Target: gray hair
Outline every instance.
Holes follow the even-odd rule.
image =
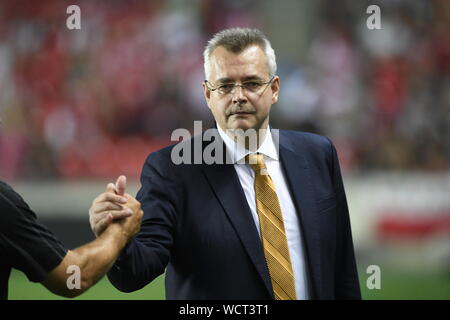
[[[275,75],[277,69],[275,53],[267,37],[258,29],[240,28],[229,28],[221,31],[215,34],[208,42],[203,54],[204,58],[204,70],[206,79],[209,79],[210,73],[210,57],[212,52],[218,47],[222,46],[229,51],[235,53],[239,53],[250,46],[257,45],[263,50],[267,58],[268,64],[269,76],[271,77]]]

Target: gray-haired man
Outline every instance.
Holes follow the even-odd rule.
[[[152,153],[145,162],[141,176],[142,187],[136,197],[142,204],[144,215],[141,231],[127,246],[108,274],[110,281],[120,290],[130,292],[141,288],[166,271],[166,296],[170,299],[360,299],[360,294],[346,198],[335,148],[327,138],[307,133],[270,129],[269,124],[270,107],[279,100],[280,80],[276,73],[276,61],[274,52],[268,40],[259,30],[235,28],[219,32],[209,42],[204,53],[206,79],[203,84],[204,96],[215,120],[216,137],[225,150],[224,154],[231,162],[193,164],[189,162],[177,165],[170,159],[174,145]],[[251,147],[239,138],[239,132],[254,131],[257,135],[257,144]],[[210,141],[199,135],[201,149],[193,148],[192,156],[208,148]]]

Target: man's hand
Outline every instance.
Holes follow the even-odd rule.
[[[133,236],[139,232],[143,215],[143,211],[141,210],[141,206],[140,202],[128,194],[124,194],[128,201],[126,206],[131,209],[133,213],[130,217],[124,219],[120,219],[112,223],[111,227],[115,227],[115,225],[119,225],[123,234],[124,234],[127,240],[130,240]]]
[[[134,217],[120,222],[120,224],[126,234],[132,236],[138,232],[140,227],[140,223],[143,213],[140,207],[140,203],[128,194],[125,194],[126,182],[126,176],[121,176],[117,179],[116,184],[109,183],[105,192],[98,196],[93,202],[89,211],[91,229],[97,237],[115,220],[118,220],[132,216]]]
[[[96,198],[93,202],[89,211],[91,228],[97,237],[97,239],[87,244],[73,250],[69,250],[60,264],[48,273],[42,284],[52,292],[67,297],[74,297],[84,292],[98,281],[111,267],[129,240],[140,230],[140,226],[143,214],[140,203],[136,199],[125,193],[126,183],[126,177],[120,176],[115,185],[111,183],[107,185],[107,190]],[[68,267],[73,265],[77,266],[81,269],[80,289],[76,290],[69,289],[67,285],[68,277],[67,273]]]

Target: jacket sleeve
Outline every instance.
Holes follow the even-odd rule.
[[[141,175],[141,187],[136,198],[140,201],[144,214],[140,231],[128,244],[108,273],[109,281],[119,290],[125,292],[131,292],[142,288],[164,272],[170,258],[170,254],[174,240],[174,231],[177,221],[177,214],[180,210],[179,206],[181,202],[179,189],[173,172],[174,166],[169,158],[164,156],[161,152],[151,153],[145,163]]]
[[[331,158],[331,168],[333,184],[337,201],[337,224],[336,228],[337,232],[335,276],[335,299],[361,299],[361,295],[355,258],[349,214],[348,206],[339,164],[337,153],[335,148],[330,140]]]

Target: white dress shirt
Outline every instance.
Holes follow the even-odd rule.
[[[298,216],[283,173],[279,159],[278,150],[275,146],[271,132],[269,127],[263,142],[257,150],[258,153],[263,154],[267,169],[275,187],[282,212],[292,266],[294,274],[296,293],[297,299],[302,300],[309,298],[307,273],[306,270],[306,257],[302,240]],[[260,234],[259,221],[256,204],[254,185],[255,174],[253,170],[249,165],[245,163],[245,157],[252,152],[240,144],[237,143],[218,126],[217,126],[220,135],[226,146],[227,152],[232,160],[240,182],[243,189],[259,234]]]

